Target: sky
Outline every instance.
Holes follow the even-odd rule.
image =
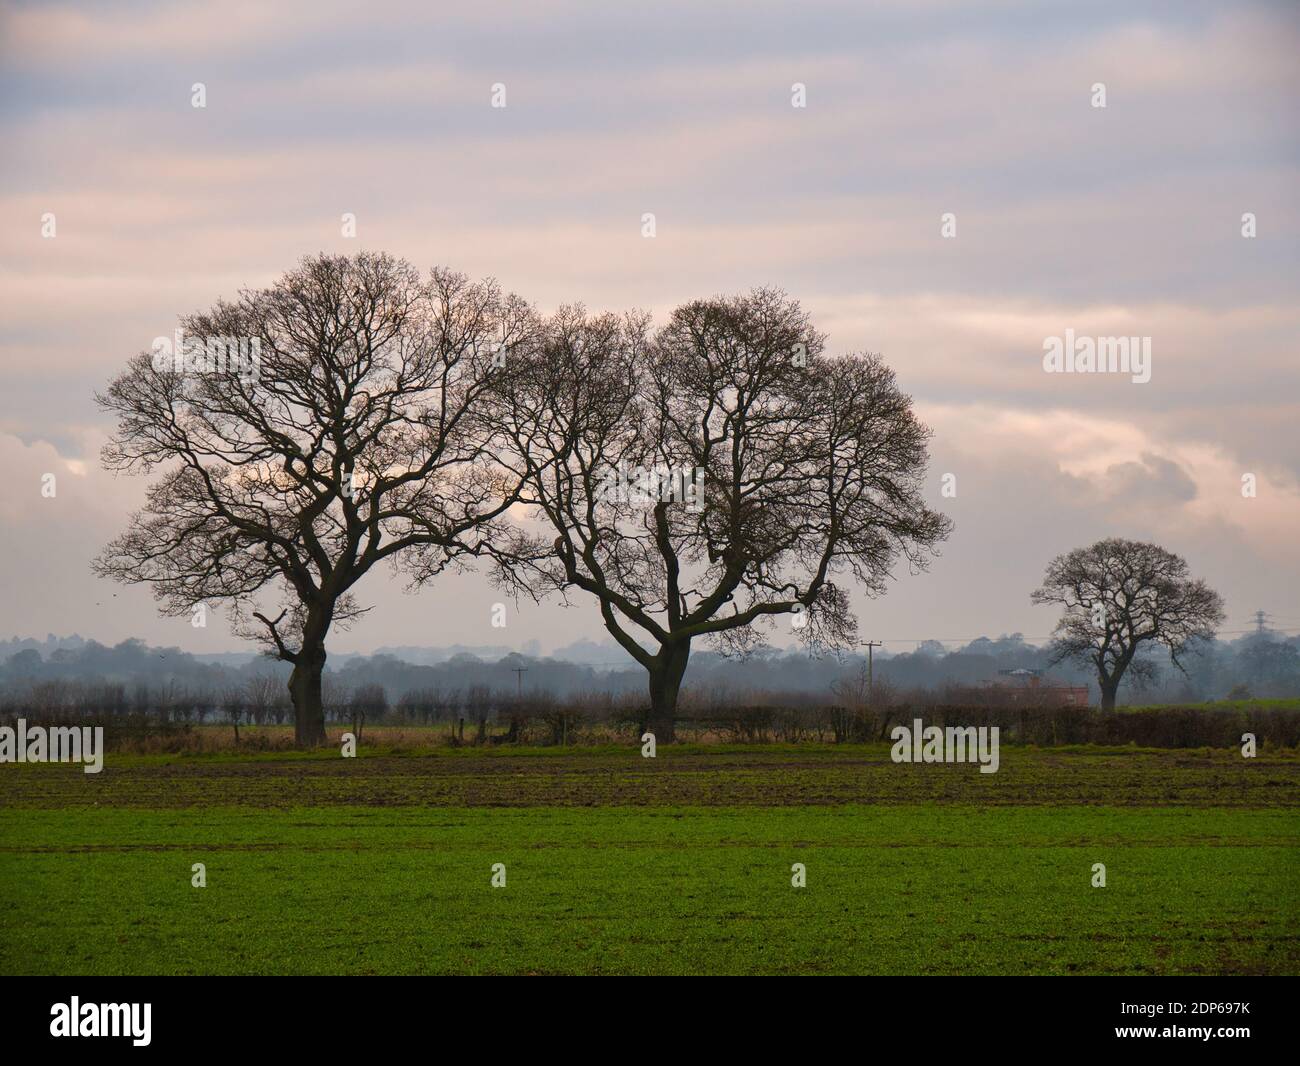
[[[158,615],[148,588],[112,586],[88,565],[143,499],[145,480],[103,472],[98,453],[111,427],[92,396],[182,316],[274,279],[306,254],[376,250],[495,279],[545,310],[576,301],[594,310],[648,309],[658,322],[689,300],[774,284],[800,300],[834,352],[879,352],[933,432],[927,496],[956,526],[926,574],[900,569],[884,597],[857,600],[861,636],[902,652],[924,638],[956,642],[1017,631],[1042,641],[1056,617],[1028,600],[1053,556],[1108,535],[1155,541],[1178,553],[1227,600],[1229,636],[1263,609],[1287,632],[1300,631],[1300,181],[1300,6],[1293,4],[860,2],[856,3],[317,3],[7,3],[0,13],[0,470],[0,637],[75,633],[110,644],[132,636],[197,652],[245,650],[216,611],[205,628]],[[357,591],[374,610],[330,647],[359,652],[386,645],[566,643],[603,634],[593,602],[508,605],[505,630],[490,625],[499,593],[477,575],[451,575],[413,596],[398,577],[376,572]],[[1044,344],[1072,336],[1150,338],[1150,381],[1119,373],[1048,373]]]

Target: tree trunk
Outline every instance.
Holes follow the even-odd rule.
[[[1119,680],[1117,676],[1108,679],[1104,678],[1099,679],[1099,685],[1101,693],[1101,711],[1114,711]]]
[[[675,718],[679,692],[688,661],[690,650],[689,642],[664,647],[656,658],[656,666],[650,670],[649,687],[651,704],[645,727],[646,731],[654,734],[657,743],[672,743],[675,738]]]
[[[322,693],[322,676],[326,658],[323,638],[309,642],[305,640],[291,674],[288,687],[293,705],[295,724],[295,744],[301,748],[322,746],[326,741]]]

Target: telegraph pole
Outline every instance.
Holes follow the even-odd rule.
[[[517,675],[517,699],[521,700],[522,692],[522,673],[528,672],[528,668],[511,668]]]
[[[867,641],[859,644],[868,648],[868,673],[869,695],[869,705],[874,709],[873,653],[874,647],[882,646],[882,642]]]

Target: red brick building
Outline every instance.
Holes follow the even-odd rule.
[[[1088,686],[1067,686],[1045,681],[1040,670],[1021,669],[999,671],[999,679],[983,681],[984,692],[991,702],[1009,706],[1086,707],[1090,706]]]

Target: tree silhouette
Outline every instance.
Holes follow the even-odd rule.
[[[756,290],[745,296],[688,303],[651,339],[646,315],[590,315],[575,306],[558,311],[523,353],[525,363],[506,379],[499,417],[509,438],[516,474],[528,481],[527,498],[555,532],[555,559],[536,573],[541,586],[595,596],[608,632],[648,673],[650,704],[647,725],[660,740],[672,740],[677,699],[694,639],[708,637],[727,653],[746,653],[758,639],[753,623],[797,612],[801,639],[840,647],[852,640],[856,627],[840,577],[850,577],[871,594],[880,594],[900,556],[919,569],[950,528],[948,519],[924,506],[920,493],[929,432],[916,418],[889,369],[875,356],[820,357],[825,344],[797,303],[776,290]]]
[[[1196,640],[1209,640],[1225,617],[1222,598],[1201,580],[1192,580],[1184,559],[1154,544],[1110,538],[1056,557],[1048,566],[1042,586],[1030,595],[1035,604],[1062,604],[1066,609],[1054,632],[1052,662],[1071,660],[1090,663],[1097,673],[1103,711],[1114,709],[1117,689],[1126,672],[1145,675],[1152,665],[1138,656],[1143,645],[1166,647],[1175,666],[1183,670],[1181,657]]]
[[[182,615],[205,601],[228,601],[237,632],[265,643],[271,654],[294,665],[289,684],[299,745],[325,741],[321,688],[328,633],[363,613],[354,589],[375,564],[411,555],[423,580],[471,555],[499,558],[521,543],[519,531],[501,518],[519,493],[496,464],[476,407],[488,386],[497,352],[526,337],[534,317],[521,300],[443,269],[423,279],[409,263],[381,254],[312,257],[271,285],[182,320],[193,347],[210,352],[235,340],[260,345],[260,368],[180,364],[156,366],[149,352],[139,355],[96,401],[118,417],[117,429],[102,455],[108,469],[160,474],[148,490],[146,505],[95,562],[98,573],[123,581],[149,583],[165,614]]]

